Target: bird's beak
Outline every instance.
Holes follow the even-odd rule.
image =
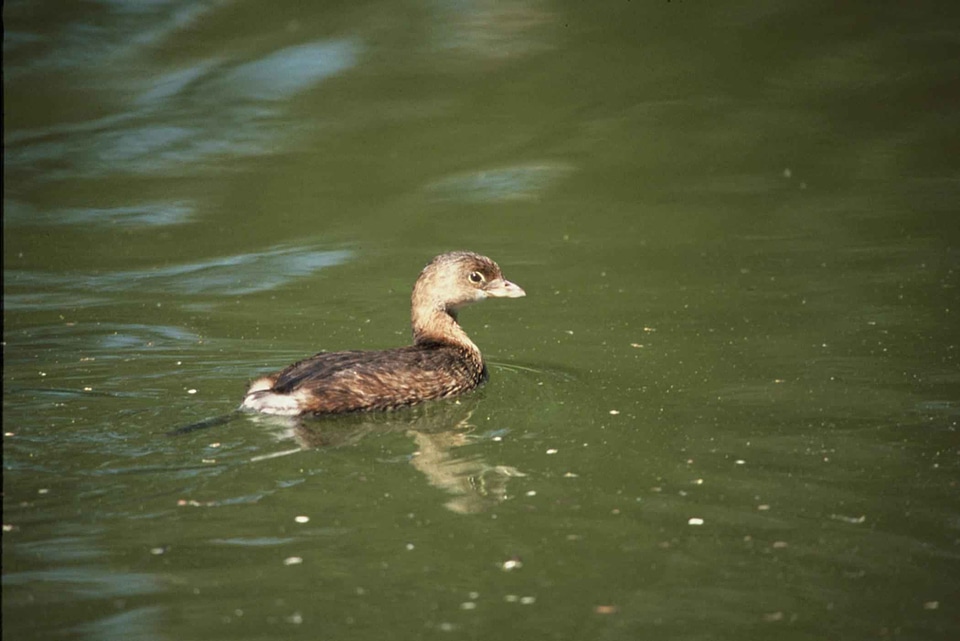
[[[515,284],[502,278],[498,278],[489,282],[483,289],[489,297],[517,298],[525,296],[525,292],[522,288]]]

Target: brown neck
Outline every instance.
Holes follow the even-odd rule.
[[[447,310],[439,306],[430,308],[414,307],[412,314],[412,322],[414,344],[437,343],[447,344],[462,348],[471,353],[475,354],[479,360],[480,353],[477,347],[470,339],[457,321],[455,310]]]

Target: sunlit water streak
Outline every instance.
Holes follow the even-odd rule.
[[[310,275],[322,269],[343,263],[351,257],[351,252],[343,250],[312,250],[295,247],[272,248],[261,252],[231,256],[145,270],[134,270],[102,274],[63,273],[10,270],[6,275],[9,288],[41,288],[45,290],[63,289],[68,291],[121,293],[127,291],[226,296],[245,295],[277,288],[297,278]],[[21,302],[14,298],[10,304],[38,305],[43,303],[30,297]]]

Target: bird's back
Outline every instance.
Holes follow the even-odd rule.
[[[272,384],[268,389],[251,389],[243,404],[255,410],[257,401],[268,402],[270,394],[296,399],[300,413],[327,414],[355,411],[392,409],[425,400],[441,398],[468,391],[484,381],[486,370],[481,360],[469,352],[450,345],[428,343],[381,351],[352,351],[320,353],[291,365],[270,377]]]

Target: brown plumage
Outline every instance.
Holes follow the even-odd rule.
[[[317,354],[251,383],[242,404],[243,409],[278,415],[334,414],[358,411],[394,409],[427,400],[452,396],[474,389],[486,379],[487,372],[479,350],[456,321],[459,307],[490,297],[520,298],[526,293],[518,286],[504,279],[498,265],[489,258],[470,252],[449,252],[435,257],[422,271],[413,289],[411,315],[414,343],[410,346],[380,351],[349,351]]]

